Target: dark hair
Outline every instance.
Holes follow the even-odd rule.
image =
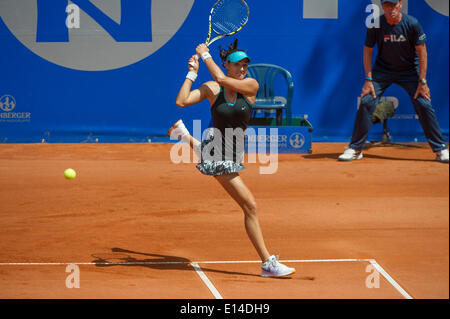
[[[247,51],[245,51],[237,48],[238,43],[238,39],[235,39],[233,43],[229,45],[228,49],[222,49],[221,45],[220,47],[219,45],[220,57],[222,60],[222,64],[224,67],[228,56],[233,53],[238,51],[245,52]]]

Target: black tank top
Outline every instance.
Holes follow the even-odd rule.
[[[251,116],[252,110],[252,106],[242,94],[237,93],[237,98],[234,104],[229,103],[226,99],[225,95],[224,88],[221,87],[219,94],[211,109],[212,118],[214,127],[220,130],[224,135],[225,131],[225,128],[240,128],[244,130],[246,129]]]
[[[211,109],[212,120],[214,128],[220,131],[222,135],[222,150],[223,160],[232,160],[238,162],[242,161],[243,155],[242,149],[244,141],[244,133],[251,117],[252,109],[252,105],[242,94],[237,93],[236,103],[232,104],[228,102],[225,96],[225,92],[223,87],[221,86],[219,94]],[[233,154],[233,158],[224,155],[227,154]],[[231,135],[230,129],[233,129],[232,136]]]

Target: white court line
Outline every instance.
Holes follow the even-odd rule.
[[[60,262],[46,263],[28,262],[6,263],[0,263],[0,266],[35,266],[68,265],[74,264],[79,265],[151,265],[190,264],[194,263],[199,264],[225,264],[248,263],[261,263],[261,259],[256,261],[200,261],[192,262],[188,261],[182,262]],[[317,259],[315,260],[280,260],[280,262],[303,263],[328,262],[369,262],[374,259]]]
[[[197,273],[209,289],[212,293],[216,299],[223,299],[223,298],[208,278],[203,272],[197,263],[191,263],[192,267],[196,270]]]
[[[168,264],[166,265],[175,264],[189,264],[192,262],[72,262],[50,263],[39,263],[33,262],[27,263],[24,262],[20,263],[0,263],[0,266],[47,266],[70,265],[74,264],[77,265],[161,265]]]
[[[177,262],[116,262],[112,263],[104,262],[82,262],[60,263],[41,263],[31,262],[27,263],[23,262],[21,263],[0,263],[0,266],[46,266],[69,265],[73,264],[80,265],[166,265],[181,264],[192,265],[202,279],[217,299],[222,299],[221,295],[208,279],[199,266],[199,264],[226,264],[249,263],[262,263],[259,259],[258,261],[217,261]],[[316,259],[314,260],[280,260],[280,262],[289,263],[309,263],[332,262],[368,262],[372,264],[378,272],[382,274],[385,279],[406,299],[414,299],[377,263],[375,259]]]
[[[407,299],[413,299],[413,297],[408,294],[389,274],[374,260],[373,259],[369,261],[375,268],[378,272],[382,274],[390,283],[398,291]]]

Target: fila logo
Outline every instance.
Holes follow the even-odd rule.
[[[405,37],[402,35],[399,36],[395,35],[385,35],[384,38],[384,42],[405,42],[407,41]]]

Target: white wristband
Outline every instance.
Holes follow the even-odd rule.
[[[192,81],[192,82],[196,82],[194,81],[196,80],[198,75],[196,75],[198,74],[192,71],[190,71],[186,76],[186,78]]]
[[[204,61],[209,58],[212,58],[211,54],[208,52],[204,52],[201,56],[202,60]]]

